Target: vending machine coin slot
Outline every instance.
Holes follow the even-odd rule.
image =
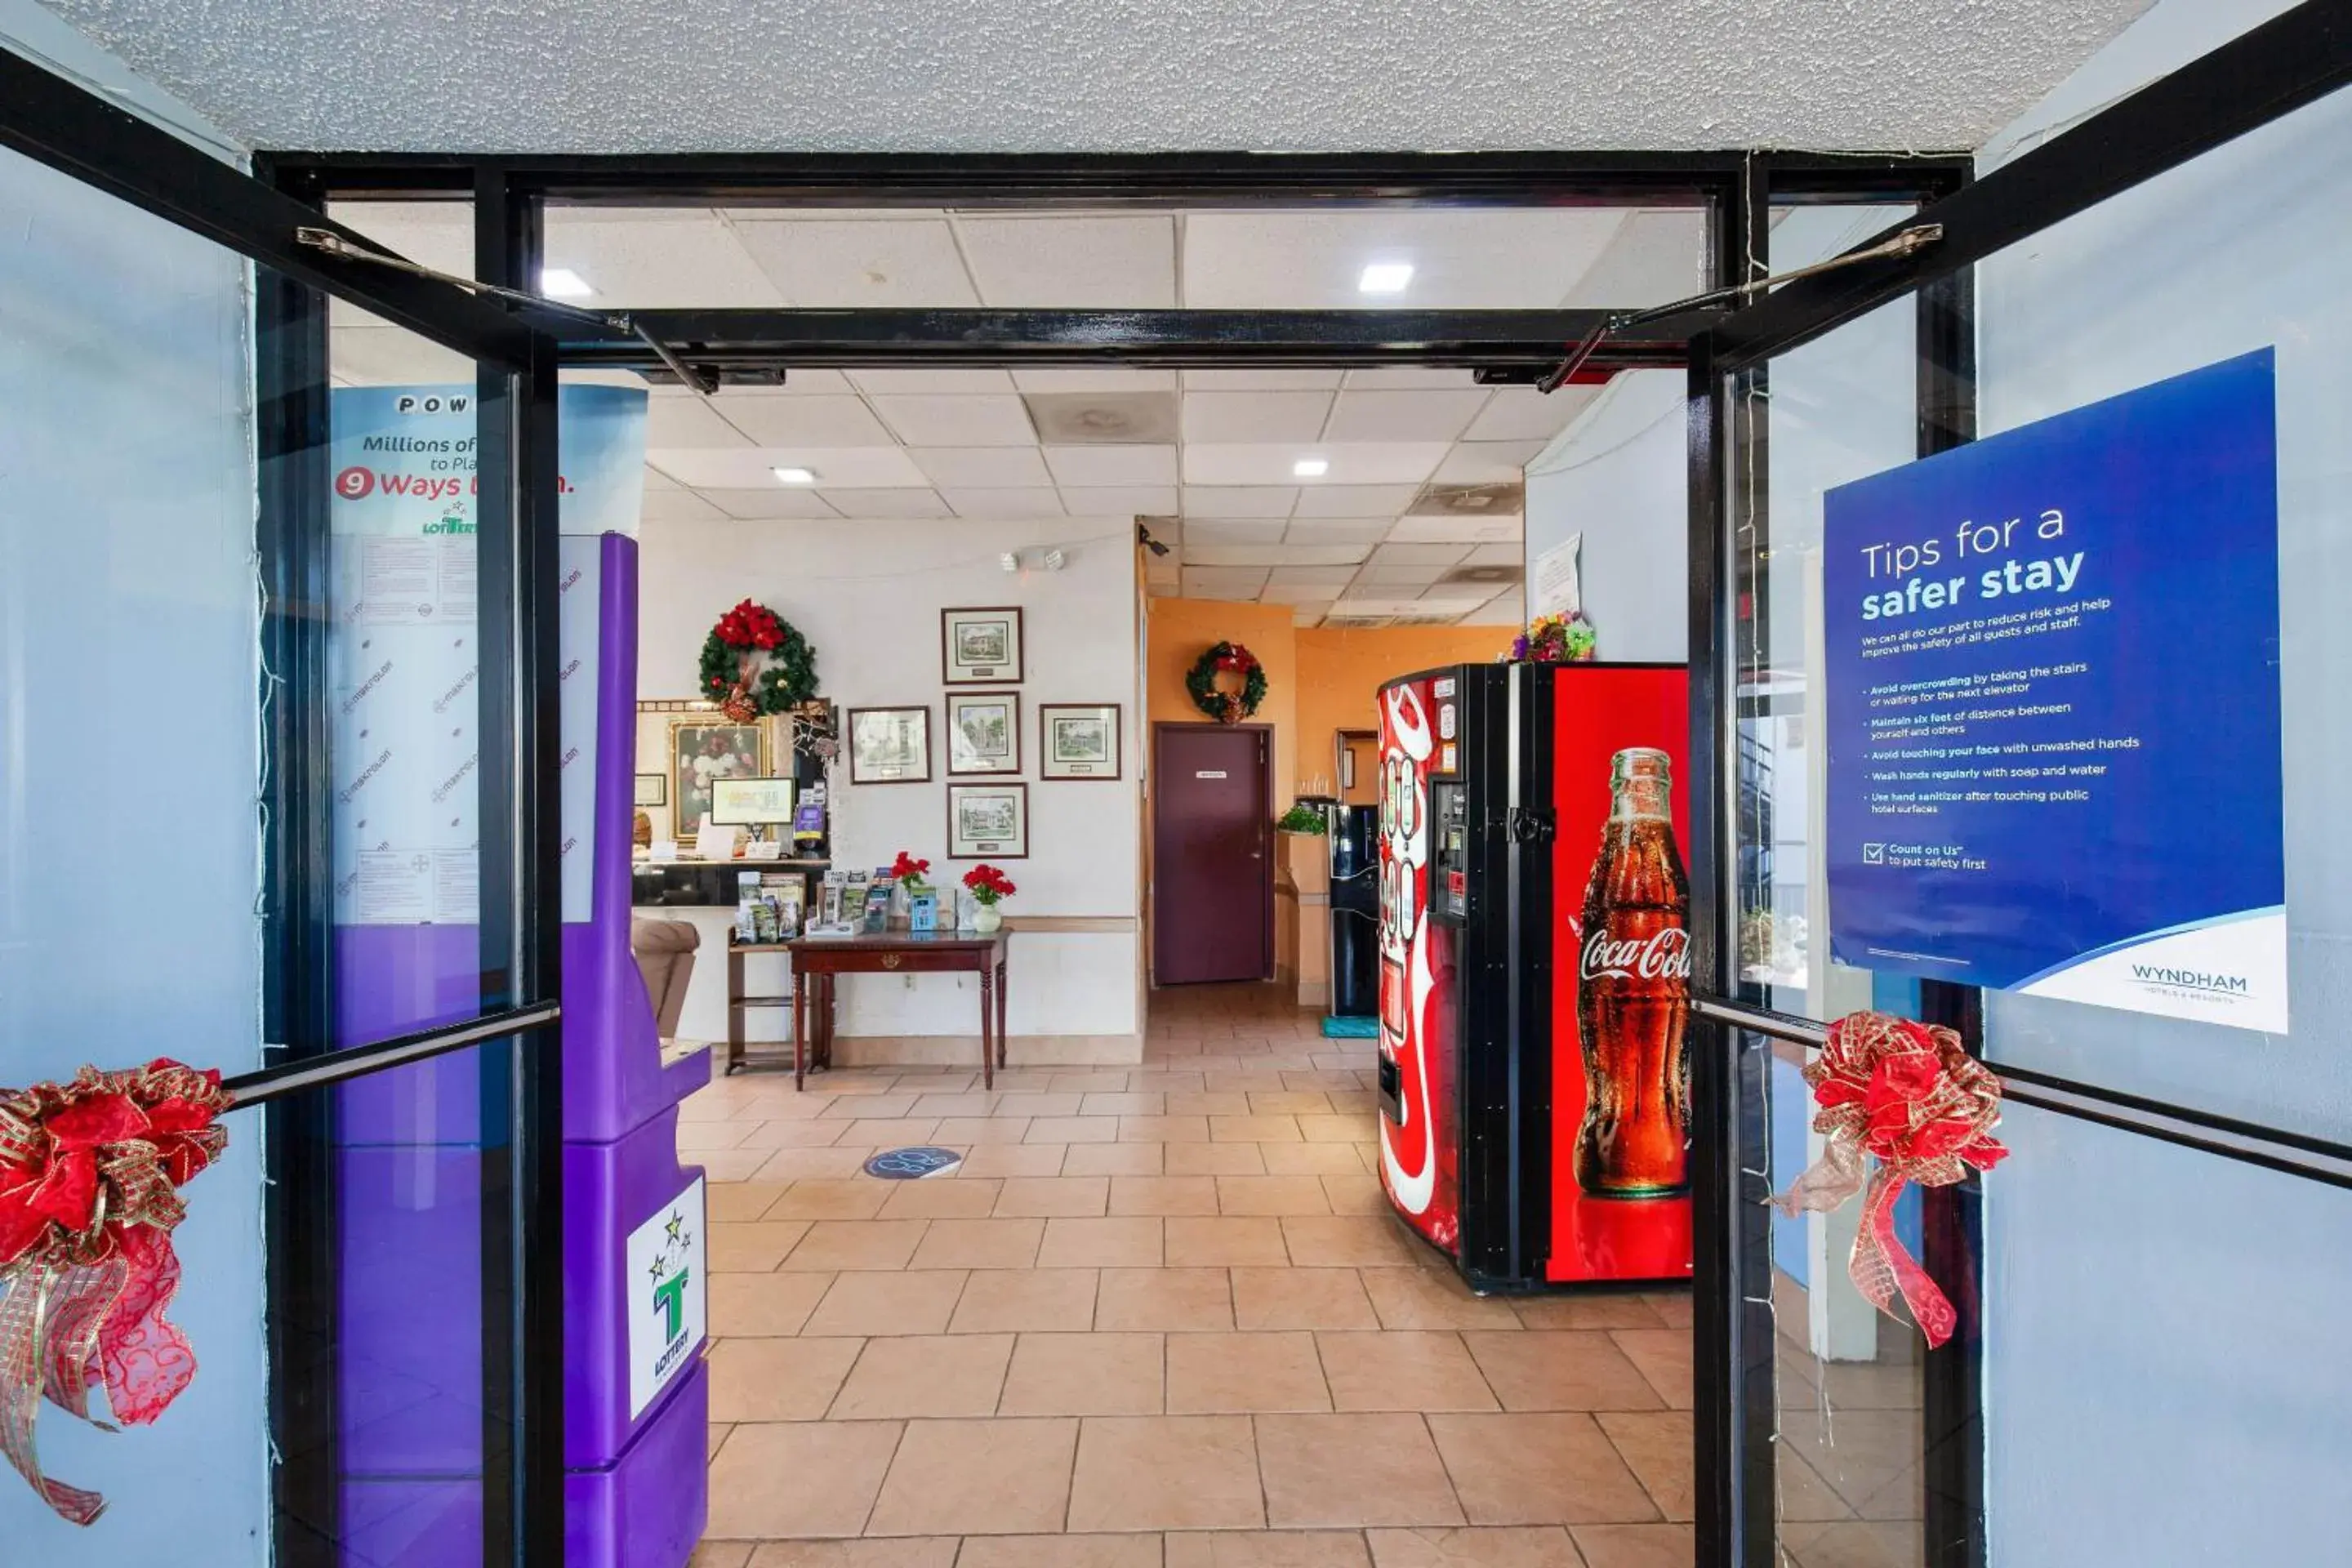
[[[1468,866],[1470,841],[1466,792],[1461,781],[1432,781],[1433,847],[1431,884],[1431,916],[1454,927],[1464,924],[1467,917]]]
[[[1403,1118],[1401,1093],[1401,1071],[1396,1059],[1382,1053],[1378,1058],[1378,1100],[1381,1111],[1391,1122],[1402,1124]]]

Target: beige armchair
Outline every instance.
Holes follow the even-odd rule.
[[[634,920],[631,928],[631,947],[646,985],[660,1039],[668,1040],[676,1037],[699,941],[699,932],[691,923],[673,921]]]

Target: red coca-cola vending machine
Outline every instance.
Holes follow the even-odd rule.
[[[1580,1282],[1686,1279],[1693,1268],[1687,1145],[1687,886],[1678,848],[1687,834],[1689,704],[1685,667],[1644,664],[1465,665],[1403,677],[1381,689],[1379,1047],[1381,1182],[1397,1211],[1480,1289],[1521,1289]]]

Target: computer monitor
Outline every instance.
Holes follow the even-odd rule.
[[[791,826],[793,814],[794,782],[789,778],[716,778],[711,781],[712,798],[708,820],[721,826]]]

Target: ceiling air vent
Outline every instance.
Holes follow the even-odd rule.
[[[1328,615],[1322,622],[1323,627],[1338,629],[1377,629],[1395,624],[1394,617]]]
[[[1518,483],[1476,485],[1430,484],[1424,487],[1407,510],[1412,515],[1480,518],[1518,515],[1524,510],[1524,487]]]
[[[1457,624],[1460,613],[1443,614],[1399,616],[1392,623],[1395,626],[1447,626]]]
[[[1024,395],[1023,399],[1042,443],[1047,446],[1097,444],[1174,444],[1179,437],[1178,399],[1173,393],[1062,393]]]
[[[1440,585],[1491,585],[1498,588],[1519,583],[1521,576],[1521,568],[1510,565],[1495,564],[1459,567],[1447,572],[1440,580]]]

